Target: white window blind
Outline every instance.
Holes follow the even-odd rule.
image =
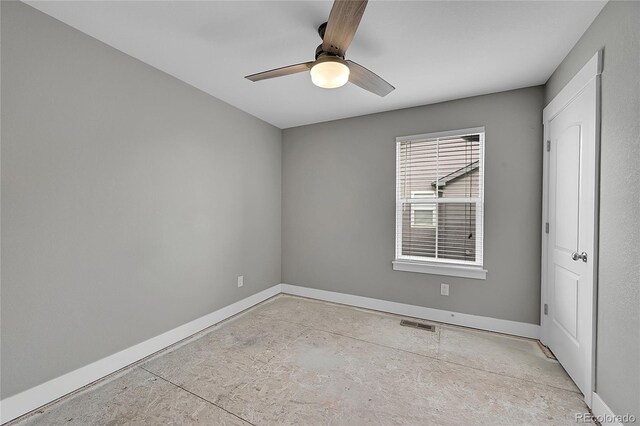
[[[397,164],[396,231],[396,260],[464,265],[468,267],[483,267],[483,218],[484,128],[477,128],[457,131],[397,138]]]

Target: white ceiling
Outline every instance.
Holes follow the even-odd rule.
[[[543,84],[577,41],[607,1],[469,1],[370,1],[347,57],[374,71],[397,88],[383,99],[348,83],[344,88],[330,90],[314,87],[307,73],[254,83],[242,78],[248,74],[314,59],[315,49],[321,41],[315,29],[327,19],[332,1],[126,1],[27,1],[30,5],[114,47],[278,127],[283,128]]]

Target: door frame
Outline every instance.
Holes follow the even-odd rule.
[[[566,108],[583,90],[588,84],[596,84],[596,114],[594,178],[595,182],[594,213],[594,252],[588,254],[594,263],[593,273],[592,316],[592,332],[588,335],[592,338],[587,342],[589,358],[586,375],[590,387],[589,391],[585,392],[584,399],[587,405],[591,408],[595,384],[596,336],[597,322],[598,250],[599,198],[599,184],[600,176],[599,172],[600,154],[600,105],[601,101],[600,90],[602,67],[603,51],[599,50],[543,110],[543,139],[542,143],[543,155],[543,187],[542,210],[542,227],[541,231],[542,245],[541,274],[541,301],[540,322],[541,326],[540,339],[543,344],[548,340],[548,326],[546,321],[545,306],[547,302],[548,286],[547,274],[549,249],[548,244],[548,235],[546,225],[549,221],[548,203],[549,191],[549,154],[547,145],[549,140],[550,121]]]

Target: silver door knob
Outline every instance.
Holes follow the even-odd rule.
[[[585,252],[583,252],[580,254],[576,252],[573,252],[571,255],[572,260],[576,261],[581,260],[586,263],[587,261],[587,253]]]

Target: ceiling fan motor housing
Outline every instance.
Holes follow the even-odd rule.
[[[340,56],[327,52],[323,50],[323,46],[321,43],[316,49],[315,54],[315,58],[316,60],[320,58],[321,57],[328,57],[339,58],[344,60],[344,56]]]
[[[318,28],[318,33],[321,39],[324,40],[325,31],[327,26],[327,22],[323,22]]]

